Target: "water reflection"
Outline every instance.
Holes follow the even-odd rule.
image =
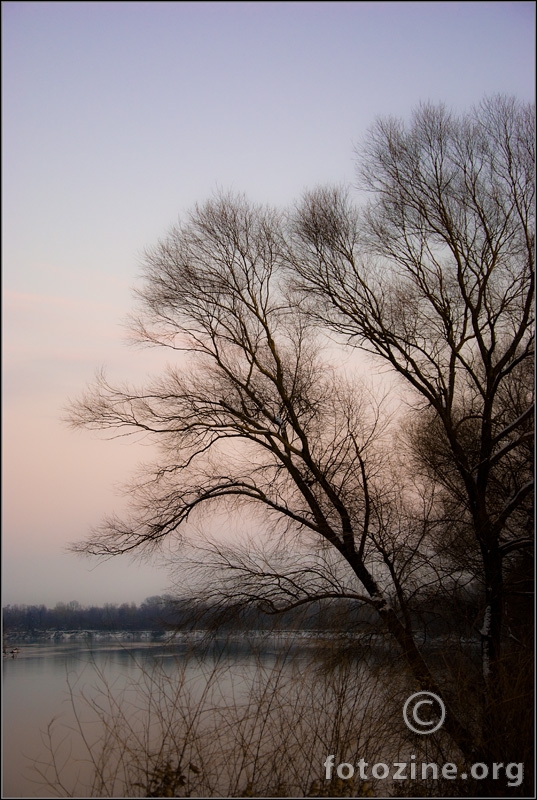
[[[371,725],[371,697],[384,691],[374,670],[355,660],[321,658],[317,641],[306,637],[259,636],[192,641],[186,639],[169,644],[147,642],[97,641],[22,643],[18,657],[4,661],[4,797],[95,796],[234,796],[250,792],[249,784],[264,787],[265,793],[295,791],[308,794],[312,768],[319,769],[330,746],[358,748],[368,742],[369,753],[390,735]],[[54,717],[56,721],[47,740],[47,726]],[[56,757],[55,769],[51,767],[51,751]],[[40,783],[35,768],[36,763],[41,773]]]

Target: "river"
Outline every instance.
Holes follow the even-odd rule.
[[[187,638],[168,644],[120,639],[23,642],[17,645],[19,653],[3,657],[3,797],[102,796],[235,796],[248,791],[307,793],[322,771],[322,763],[334,741],[340,751],[348,741],[372,748],[374,741],[367,710],[372,687],[370,671],[342,664],[336,669],[312,669],[312,653],[319,643],[313,636],[234,637],[231,642],[213,641],[208,647]]]

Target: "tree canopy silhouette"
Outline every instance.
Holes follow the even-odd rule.
[[[199,562],[211,574],[210,596],[259,606],[270,613],[336,597],[371,606],[399,646],[410,674],[420,687],[438,692],[448,705],[445,727],[466,757],[496,755],[507,725],[504,673],[512,664],[506,581],[519,574],[532,545],[533,418],[534,110],[509,98],[496,97],[458,118],[441,106],[420,106],[407,125],[391,118],[376,122],[359,154],[360,185],[372,199],[359,209],[344,189],[329,187],[307,193],[297,207],[286,212],[252,204],[243,196],[221,195],[198,207],[145,254],[145,275],[133,329],[140,342],[177,352],[176,363],[145,387],[115,386],[101,373],[93,388],[70,407],[71,424],[121,435],[144,433],[156,441],[160,458],[132,483],[132,514],[129,519],[109,518],[76,549],[87,554],[113,555],[156,546],[169,536],[181,540],[185,521],[226,504],[233,510],[245,505],[258,515],[252,528],[271,532],[272,544],[242,551],[224,544],[212,545]],[[481,615],[483,713],[480,719],[453,703],[418,641],[415,611],[431,598],[452,597],[470,582],[482,592]],[[338,354],[357,347],[371,355],[370,365],[389,366],[411,407],[393,420],[387,405],[341,364]]]

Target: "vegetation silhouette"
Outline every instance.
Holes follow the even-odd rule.
[[[183,576],[178,592],[204,608],[258,609],[271,616],[334,600],[372,611],[378,632],[389,636],[407,682],[440,696],[447,710],[444,726],[456,763],[526,762],[525,789],[532,784],[532,635],[534,312],[534,109],[499,95],[458,116],[441,106],[421,105],[407,123],[387,118],[375,122],[358,154],[359,187],[371,198],[359,209],[345,189],[330,187],[307,192],[295,208],[285,211],[255,205],[243,197],[222,194],[195,209],[144,255],[139,311],[132,319],[133,338],[143,345],[166,348],[176,361],[145,386],[115,385],[101,372],[92,387],[69,407],[70,424],[114,436],[142,436],[157,443],[159,455],[155,464],[142,466],[130,486],[131,514],[125,519],[110,517],[73,549],[90,557],[154,551],[165,541],[176,545]],[[195,531],[223,512],[251,521],[251,535],[240,544]],[[435,650],[427,639],[430,612],[442,608],[446,646]],[[365,370],[389,372],[393,389],[383,394],[364,379]],[[485,796],[504,791],[492,779],[471,787]],[[477,600],[477,614],[469,623],[481,646],[469,642],[467,609]]]

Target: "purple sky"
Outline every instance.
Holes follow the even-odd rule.
[[[65,552],[67,542],[82,538],[104,513],[125,508],[115,489],[147,455],[145,448],[68,430],[59,420],[67,398],[76,396],[102,364],[111,378],[140,379],[163,363],[159,354],[126,348],[121,323],[132,305],[131,289],[139,272],[139,255],[195,202],[205,200],[219,188],[245,191],[253,200],[285,205],[297,199],[305,188],[329,182],[352,183],[354,175],[353,149],[377,115],[406,116],[421,100],[441,101],[456,110],[467,109],[487,94],[508,93],[527,101],[534,99],[535,43],[534,2],[384,2],[360,3],[2,2],[3,201],[3,604],[78,600],[83,603],[137,602],[170,589],[166,569],[119,560],[97,566]]]

